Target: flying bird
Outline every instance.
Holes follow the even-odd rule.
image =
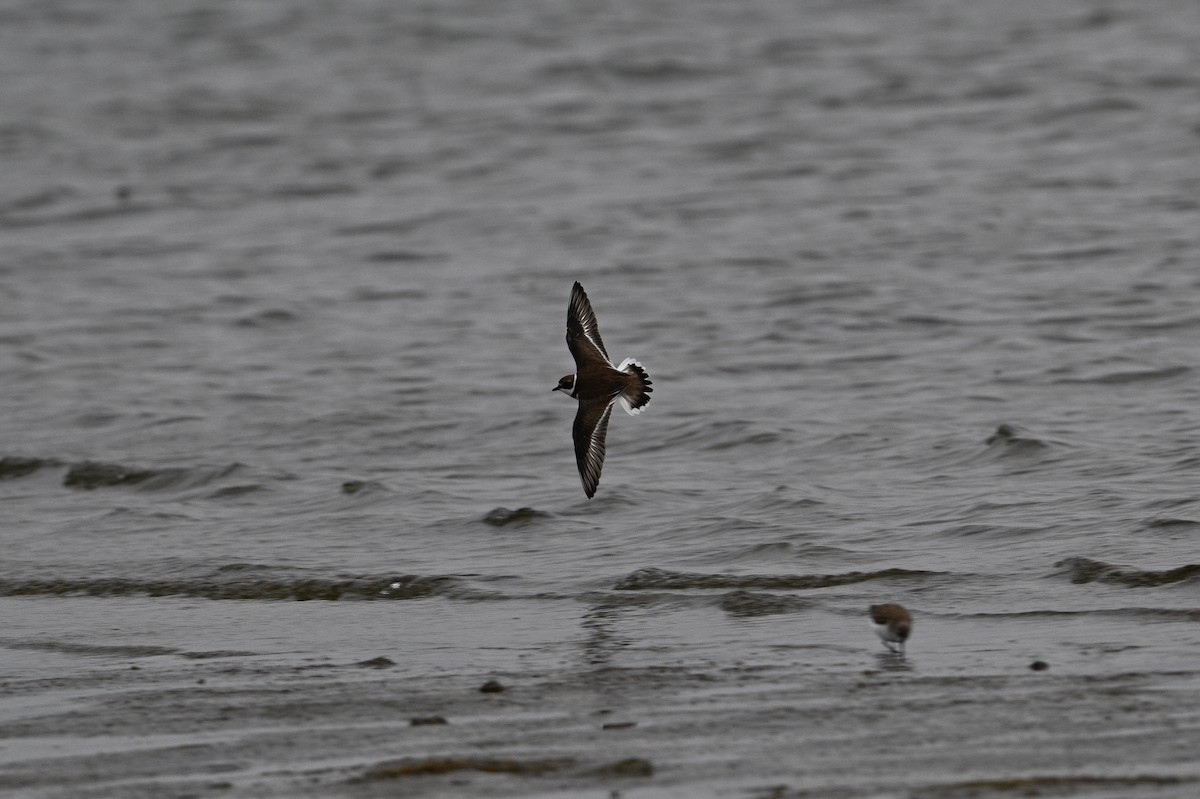
[[[561,391],[579,401],[573,427],[574,446],[577,464],[584,490],[588,498],[594,497],[605,458],[605,438],[613,406],[618,400],[629,415],[638,415],[649,402],[652,382],[639,362],[632,358],[627,358],[614,368],[603,343],[596,318],[588,298],[579,282],[574,282],[568,306],[566,341],[576,365],[576,371],[561,378],[553,391]]]

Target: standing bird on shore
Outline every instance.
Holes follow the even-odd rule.
[[[911,633],[912,625],[912,619],[909,611],[899,604],[887,603],[876,605],[871,605],[869,610],[875,631],[887,648],[894,652],[904,653],[904,646]]]
[[[553,391],[562,391],[579,402],[573,428],[573,438],[577,464],[584,490],[588,498],[594,497],[605,458],[605,438],[613,406],[618,400],[629,415],[638,415],[649,402],[652,382],[639,362],[632,358],[627,358],[614,368],[603,343],[595,315],[588,298],[579,282],[574,282],[568,306],[566,341],[576,365],[576,372],[562,377]]]

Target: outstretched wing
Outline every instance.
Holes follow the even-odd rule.
[[[611,363],[600,335],[597,321],[589,300],[580,283],[576,281],[573,286],[569,301],[566,338],[569,349],[578,367],[583,368],[586,363],[601,359],[611,367]]]
[[[606,451],[605,443],[607,430],[611,415],[614,399],[588,401],[580,401],[573,427],[573,437],[577,464],[585,493],[589,499],[595,494],[600,478]]]

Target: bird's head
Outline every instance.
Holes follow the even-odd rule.
[[[569,395],[573,394],[575,382],[575,374],[569,374],[560,379],[556,387],[551,390],[554,391],[563,391]]]

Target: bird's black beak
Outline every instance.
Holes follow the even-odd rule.
[[[557,386],[552,389],[552,392],[561,390],[561,386]]]

